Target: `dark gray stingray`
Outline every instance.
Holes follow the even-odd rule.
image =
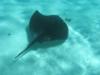
[[[30,51],[29,47],[30,48],[33,45],[34,48],[34,44],[37,43],[41,45],[41,47],[43,43],[48,42],[46,45],[47,45],[51,42],[54,41],[52,42],[59,41],[61,42],[55,44],[54,46],[60,44],[61,44],[67,39],[68,35],[68,28],[64,21],[58,16],[56,15],[51,15],[47,16],[42,14],[38,11],[35,11],[35,12],[32,16],[29,23],[28,32],[28,37],[29,43],[27,47],[20,53],[16,56],[17,59],[22,56],[26,54],[26,53]],[[51,47],[54,45],[52,44],[49,46],[47,47]]]

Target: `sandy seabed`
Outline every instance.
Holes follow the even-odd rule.
[[[98,0],[50,0],[2,0],[0,2],[0,75],[100,75],[100,38],[99,40],[100,34],[100,1]],[[19,60],[14,64],[12,64],[12,61],[16,55],[20,52],[26,47],[28,43],[27,39],[26,28],[28,25],[31,15],[35,12],[33,11],[38,10],[42,13],[46,15],[50,15],[53,14],[58,15],[65,21],[69,28],[69,36],[67,40],[62,45],[46,49],[42,49],[34,50],[30,52]],[[69,18],[72,21],[68,21]]]

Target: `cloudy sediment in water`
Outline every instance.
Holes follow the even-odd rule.
[[[42,0],[44,1],[38,0],[1,0],[0,3],[0,75],[99,75],[100,73],[100,38],[99,40],[100,32],[99,34],[100,26],[100,9],[99,11],[100,5],[100,1],[98,0],[93,0],[95,1],[89,0],[54,0]],[[67,40],[61,45],[44,49],[39,48],[30,52],[21,58],[16,63],[12,64],[12,62],[15,56],[19,53],[28,45],[28,41],[27,37],[26,28],[28,25],[30,18],[35,11],[35,10],[39,10],[42,13],[46,15],[50,15],[52,14],[59,15],[65,22],[68,25],[69,29],[69,36]],[[71,21],[68,20],[70,19]]]

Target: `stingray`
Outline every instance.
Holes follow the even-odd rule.
[[[30,49],[32,46],[35,47],[34,44],[37,43],[37,47],[39,47],[38,43],[39,44],[41,45],[39,46],[43,46],[44,43],[45,45],[44,44],[44,48],[45,46],[49,48],[50,47],[59,45],[63,43],[68,37],[68,27],[66,23],[57,15],[44,15],[40,13],[40,12],[36,10],[32,16],[30,20],[29,25],[27,29],[28,29],[28,37],[29,43],[26,48],[15,57],[17,59],[21,57],[30,51]]]

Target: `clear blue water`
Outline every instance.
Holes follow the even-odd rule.
[[[0,75],[100,75],[100,31],[100,1],[98,0],[1,0],[0,3]],[[69,38],[62,45],[42,50],[40,49],[36,51],[33,51],[29,53],[23,57],[16,63],[12,65],[11,62],[16,55],[26,47],[28,43],[27,39],[27,35],[25,29],[28,25],[28,23],[32,14],[33,14],[35,10],[39,10],[42,13],[46,15],[54,14],[58,15],[68,24],[69,30]],[[71,21],[70,22],[66,19],[71,19]]]

